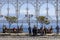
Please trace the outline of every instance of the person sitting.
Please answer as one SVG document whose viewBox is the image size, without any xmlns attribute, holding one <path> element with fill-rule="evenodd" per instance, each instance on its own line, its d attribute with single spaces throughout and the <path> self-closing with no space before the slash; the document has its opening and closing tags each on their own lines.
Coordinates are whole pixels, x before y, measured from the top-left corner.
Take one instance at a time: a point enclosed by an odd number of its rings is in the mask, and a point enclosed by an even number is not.
<svg viewBox="0 0 60 40">
<path fill-rule="evenodd" d="M 46 34 L 47 33 L 47 29 L 44 25 L 44 33 Z"/>
<path fill-rule="evenodd" d="M 16 32 L 16 28 L 14 26 L 13 31 L 15 34 Z"/>
<path fill-rule="evenodd" d="M 17 33 L 19 33 L 19 25 L 17 28 Z"/>
<path fill-rule="evenodd" d="M 45 35 L 47 30 L 48 29 L 44 26 L 42 30 L 43 31 L 43 35 Z"/>
<path fill-rule="evenodd" d="M 3 25 L 3 33 L 7 32 L 7 28 L 6 25 Z"/>
<path fill-rule="evenodd" d="M 22 33 L 23 31 L 22 25 L 21 24 L 19 32 Z"/>
<path fill-rule="evenodd" d="M 50 33 L 54 32 L 53 31 L 52 25 L 50 28 Z"/>
<path fill-rule="evenodd" d="M 41 34 L 42 32 L 43 27 L 40 27 L 39 33 Z"/>
</svg>

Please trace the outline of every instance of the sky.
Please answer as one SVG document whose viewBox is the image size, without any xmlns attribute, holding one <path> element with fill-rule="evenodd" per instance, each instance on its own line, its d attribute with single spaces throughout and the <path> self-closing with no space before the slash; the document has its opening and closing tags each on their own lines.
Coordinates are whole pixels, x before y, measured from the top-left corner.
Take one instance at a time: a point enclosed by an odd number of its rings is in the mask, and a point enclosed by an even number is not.
<svg viewBox="0 0 60 40">
<path fill-rule="evenodd" d="M 49 8 L 48 13 L 49 17 L 53 18 L 52 19 L 52 20 L 56 20 L 56 19 L 55 15 L 56 17 L 55 12 L 55 7 L 53 5 L 48 3 L 48 10 Z M 20 13 L 17 15 L 19 15 L 19 19 L 25 17 L 24 15 L 25 15 L 27 11 L 26 12 L 27 4 L 23 4 L 20 9 Z M 47 3 L 43 4 L 40 8 L 39 17 L 40 15 L 45 16 L 47 15 L 47 9 L 46 11 L 47 5 Z M 9 15 L 12 16 L 16 16 L 16 14 L 15 7 L 11 4 L 9 4 Z M 3 16 L 7 16 L 8 10 L 7 12 L 8 4 L 6 4 L 2 7 L 1 12 L 1 13 Z M 36 15 L 35 14 L 35 10 L 33 6 L 34 5 L 28 4 L 29 11 L 28 9 L 29 13 L 30 14 Z M 2 18 L 1 17 L 1 19 L 2 19 Z M 3 17 L 3 19 L 4 19 L 4 18 Z"/>
<path fill-rule="evenodd" d="M 48 3 L 48 8 L 50 9 L 48 10 L 48 15 L 49 15 L 50 20 L 56 20 L 56 15 L 55 15 L 55 7 L 52 4 Z M 18 14 L 19 18 L 18 18 L 19 20 L 25 17 L 25 14 L 27 14 L 27 11 L 26 12 L 27 4 L 26 3 L 21 6 L 21 8 L 19 8 L 21 10 L 19 11 L 20 13 Z M 46 9 L 47 8 L 47 3 L 43 4 L 39 9 L 40 9 L 39 16 L 46 16 L 47 15 L 47 10 Z M 9 4 L 9 16 L 16 16 L 16 10 L 15 10 L 16 8 L 12 4 Z M 7 13 L 8 13 L 7 8 L 8 8 L 8 4 L 6 4 L 1 8 L 1 13 L 3 16 L 7 16 Z M 30 9 L 28 10 L 29 11 L 29 14 L 32 14 L 35 15 L 35 9 L 34 6 L 30 4 L 28 4 L 28 8 Z M 6 20 L 4 17 L 3 18 L 0 18 L 0 20 L 3 20 L 3 19 Z M 35 16 L 33 18 L 30 19 L 35 20 Z M 59 19 L 60 19 L 60 16 Z M 5 23 L 6 24 L 6 23 Z M 26 24 L 26 23 L 25 23 Z M 35 23 L 34 23 L 35 24 Z M 13 25 L 14 25 L 14 24 Z M 32 24 L 31 24 L 32 25 Z M 51 24 L 52 25 L 52 24 Z M 55 25 L 54 25 L 55 26 Z M 15 26 L 14 27 L 15 27 Z"/>
</svg>

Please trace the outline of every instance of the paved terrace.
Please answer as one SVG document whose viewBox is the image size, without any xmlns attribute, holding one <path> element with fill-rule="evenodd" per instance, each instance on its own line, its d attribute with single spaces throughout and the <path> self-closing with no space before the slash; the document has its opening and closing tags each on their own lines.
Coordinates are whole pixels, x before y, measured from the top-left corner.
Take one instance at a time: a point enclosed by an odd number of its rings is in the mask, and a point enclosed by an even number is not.
<svg viewBox="0 0 60 40">
<path fill-rule="evenodd" d="M 60 36 L 0 36 L 0 40 L 60 40 Z"/>
<path fill-rule="evenodd" d="M 60 40 L 60 32 L 57 36 L 55 33 L 50 34 L 46 34 L 46 36 L 28 36 L 28 33 L 0 33 L 0 40 Z M 3 35 L 3 36 L 2 37 L 2 35 Z M 10 35 L 10 36 L 9 37 L 9 35 Z"/>
<path fill-rule="evenodd" d="M 30 34 L 28 33 L 0 33 L 0 36 L 28 36 Z M 53 36 L 57 35 L 56 33 L 53 33 L 49 34 L 44 35 L 46 36 Z M 60 33 L 58 34 L 60 37 Z M 40 35 L 39 33 L 38 36 Z"/>
</svg>

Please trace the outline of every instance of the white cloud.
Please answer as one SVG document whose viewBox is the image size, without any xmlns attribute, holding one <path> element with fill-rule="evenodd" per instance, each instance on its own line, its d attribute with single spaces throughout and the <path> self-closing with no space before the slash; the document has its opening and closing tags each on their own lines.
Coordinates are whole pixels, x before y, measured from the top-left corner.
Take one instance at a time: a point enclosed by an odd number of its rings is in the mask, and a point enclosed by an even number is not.
<svg viewBox="0 0 60 40">
<path fill-rule="evenodd" d="M 20 10 L 20 14 L 21 13 L 27 14 L 27 10 Z M 33 10 L 28 10 L 28 13 L 31 14 L 35 14 L 34 10 L 32 11 Z"/>
</svg>

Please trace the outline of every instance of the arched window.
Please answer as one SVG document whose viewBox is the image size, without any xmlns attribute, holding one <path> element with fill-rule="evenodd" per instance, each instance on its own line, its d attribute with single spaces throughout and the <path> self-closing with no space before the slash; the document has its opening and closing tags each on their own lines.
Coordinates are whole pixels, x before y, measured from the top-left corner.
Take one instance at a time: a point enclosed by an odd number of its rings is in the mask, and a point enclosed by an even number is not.
<svg viewBox="0 0 60 40">
<path fill-rule="evenodd" d="M 50 25 L 53 25 L 55 28 L 56 20 L 56 16 L 55 9 L 54 5 L 53 5 L 49 3 L 48 4 L 48 17 L 50 20 L 51 21 Z M 47 16 L 47 3 L 43 4 L 42 5 L 40 8 L 40 14 L 38 15 L 43 16 Z M 53 21 L 55 21 L 55 23 L 51 22 Z"/>
<path fill-rule="evenodd" d="M 16 16 L 15 9 L 13 5 L 12 4 L 4 4 L 1 10 L 1 12 L 3 16 L 4 17 L 0 20 L 6 20 L 2 23 L 5 25 L 9 28 L 9 24 L 6 19 L 5 16 L 11 16 Z M 9 15 L 8 14 L 8 7 L 9 9 Z M 9 5 L 9 7 L 7 6 Z M 12 25 L 11 24 L 11 26 L 12 26 Z"/>
<path fill-rule="evenodd" d="M 9 16 L 16 16 L 15 9 L 13 5 L 11 4 L 9 4 Z M 1 11 L 3 15 L 3 16 L 7 16 L 8 12 L 8 4 L 6 4 L 2 7 L 2 11 Z"/>
<path fill-rule="evenodd" d="M 23 4 L 20 8 L 20 14 L 19 19 L 21 15 L 21 18 L 24 18 L 25 16 L 26 13 L 27 15 L 27 8 L 26 10 L 27 6 L 27 3 Z M 36 15 L 35 14 L 34 6 L 32 4 L 28 4 L 28 14 Z"/>
<path fill-rule="evenodd" d="M 32 4 L 28 3 L 28 7 L 27 7 L 27 3 L 24 4 L 20 7 L 20 14 L 18 20 L 23 20 L 23 25 L 26 28 L 26 26 L 29 26 L 28 23 L 26 23 L 27 22 L 27 17 L 25 15 L 27 14 L 27 8 L 28 8 L 28 14 L 32 14 L 34 16 L 30 18 L 30 21 L 32 21 L 33 20 L 33 17 L 35 16 L 35 10 L 34 10 L 34 6 Z M 25 25 L 25 26 L 24 25 Z M 28 28 L 28 27 L 27 27 Z"/>
</svg>

